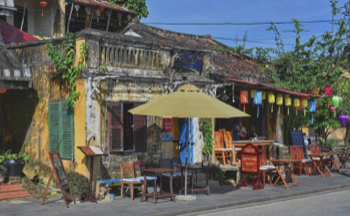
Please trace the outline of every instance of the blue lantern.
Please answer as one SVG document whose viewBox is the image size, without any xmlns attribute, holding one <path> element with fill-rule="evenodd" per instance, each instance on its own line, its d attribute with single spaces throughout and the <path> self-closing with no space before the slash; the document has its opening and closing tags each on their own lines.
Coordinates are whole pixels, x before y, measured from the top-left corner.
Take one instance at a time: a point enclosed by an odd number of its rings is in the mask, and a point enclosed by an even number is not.
<svg viewBox="0 0 350 216">
<path fill-rule="evenodd" d="M 254 94 L 254 104 L 257 105 L 258 105 L 257 112 L 257 119 L 259 116 L 259 105 L 262 105 L 262 92 L 260 91 L 255 91 Z"/>
<path fill-rule="evenodd" d="M 309 101 L 308 103 L 309 107 L 309 111 L 312 115 L 312 125 L 313 123 L 313 113 L 317 112 L 316 111 L 316 102 L 314 101 Z"/>
</svg>

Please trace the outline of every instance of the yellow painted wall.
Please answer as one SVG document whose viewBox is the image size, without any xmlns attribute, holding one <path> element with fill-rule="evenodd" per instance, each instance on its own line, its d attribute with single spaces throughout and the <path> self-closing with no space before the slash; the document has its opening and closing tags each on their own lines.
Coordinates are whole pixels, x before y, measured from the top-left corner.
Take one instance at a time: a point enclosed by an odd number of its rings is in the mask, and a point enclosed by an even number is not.
<svg viewBox="0 0 350 216">
<path fill-rule="evenodd" d="M 79 79 L 78 83 L 77 81 L 76 91 L 81 93 L 79 94 L 81 94 L 77 100 L 76 105 L 74 112 L 74 121 L 75 143 L 75 158 L 77 165 L 75 171 L 80 173 L 83 175 L 87 174 L 86 173 L 86 158 L 84 154 L 76 147 L 81 146 L 85 146 L 86 144 L 86 107 L 85 84 L 85 80 L 81 79 Z M 79 65 L 78 64 L 78 60 L 79 60 L 81 56 L 80 51 L 80 47 L 82 43 L 85 43 L 85 39 L 79 39 L 81 40 L 76 40 L 76 57 L 75 66 Z M 84 58 L 83 64 L 85 65 L 85 60 Z"/>
<path fill-rule="evenodd" d="M 86 136 L 85 115 L 86 117 L 85 108 L 86 103 L 85 96 L 85 83 L 82 79 L 77 82 L 77 86 L 76 90 L 82 94 L 78 98 L 74 112 L 74 122 L 75 144 L 75 159 L 77 164 L 76 169 L 75 171 L 80 173 L 83 175 L 87 174 L 86 173 L 86 158 L 84 154 L 76 147 L 81 146 L 85 146 L 86 144 Z"/>
</svg>

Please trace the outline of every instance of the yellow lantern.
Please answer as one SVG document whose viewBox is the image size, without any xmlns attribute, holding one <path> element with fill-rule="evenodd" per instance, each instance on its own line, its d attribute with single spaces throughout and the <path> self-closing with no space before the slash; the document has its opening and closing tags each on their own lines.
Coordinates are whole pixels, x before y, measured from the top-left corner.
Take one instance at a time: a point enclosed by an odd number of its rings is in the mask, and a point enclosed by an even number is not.
<svg viewBox="0 0 350 216">
<path fill-rule="evenodd" d="M 257 90 L 253 89 L 250 91 L 251 98 L 253 99 L 254 97 L 254 95 L 256 91 Z"/>
<path fill-rule="evenodd" d="M 283 95 L 282 94 L 278 94 L 276 99 L 276 103 L 278 106 L 278 113 L 280 113 L 280 106 L 283 105 Z"/>
<path fill-rule="evenodd" d="M 293 104 L 296 109 L 296 113 L 297 115 L 297 111 L 300 106 L 300 99 L 298 98 L 294 98 L 293 103 Z"/>
<path fill-rule="evenodd" d="M 319 94 L 320 90 L 320 88 L 318 87 L 316 87 L 312 89 L 311 92 L 311 93 L 315 95 Z"/>
<path fill-rule="evenodd" d="M 273 112 L 273 105 L 275 102 L 275 95 L 273 93 L 269 92 L 268 95 L 268 100 L 269 104 L 272 104 L 271 108 L 271 112 Z"/>
<path fill-rule="evenodd" d="M 287 108 L 287 113 L 289 116 L 289 108 L 292 104 L 292 101 L 290 97 L 289 96 L 285 96 L 285 105 L 288 109 Z"/>
<path fill-rule="evenodd" d="M 306 114 L 306 110 L 308 107 L 308 97 L 302 97 L 300 98 L 301 100 L 301 105 L 304 110 L 304 117 Z"/>
<path fill-rule="evenodd" d="M 262 104 L 262 108 L 264 108 L 264 100 L 266 100 L 266 92 L 264 91 L 262 91 L 262 97 L 263 103 Z"/>
</svg>

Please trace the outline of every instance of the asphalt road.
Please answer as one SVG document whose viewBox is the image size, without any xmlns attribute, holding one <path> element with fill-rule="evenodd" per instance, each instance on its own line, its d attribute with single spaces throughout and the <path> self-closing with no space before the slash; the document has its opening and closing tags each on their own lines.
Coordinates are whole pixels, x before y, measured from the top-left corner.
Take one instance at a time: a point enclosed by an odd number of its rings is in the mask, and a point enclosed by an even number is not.
<svg viewBox="0 0 350 216">
<path fill-rule="evenodd" d="M 287 200 L 282 200 L 252 205 L 248 205 L 229 208 L 218 209 L 205 212 L 200 212 L 192 214 L 186 214 L 186 216 L 191 216 L 195 215 L 208 216 L 231 215 L 238 216 L 257 215 L 280 216 L 302 215 L 306 215 L 313 216 L 311 215 L 324 216 L 322 215 L 333 216 L 350 215 L 350 188 L 345 190 L 325 193 L 314 194 L 310 196 L 304 196 L 293 199 Z"/>
</svg>

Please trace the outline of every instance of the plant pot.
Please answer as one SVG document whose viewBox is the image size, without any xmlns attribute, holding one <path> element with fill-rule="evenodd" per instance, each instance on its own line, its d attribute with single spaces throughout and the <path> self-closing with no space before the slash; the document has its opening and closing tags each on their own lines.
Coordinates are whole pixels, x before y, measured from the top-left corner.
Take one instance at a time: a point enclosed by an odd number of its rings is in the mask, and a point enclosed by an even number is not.
<svg viewBox="0 0 350 216">
<path fill-rule="evenodd" d="M 0 174 L 0 184 L 4 182 L 5 180 L 6 174 Z"/>
<path fill-rule="evenodd" d="M 82 194 L 73 194 L 75 201 L 81 201 L 82 199 Z M 64 194 L 67 200 L 69 201 L 73 201 L 73 200 L 70 193 L 69 192 L 65 192 Z"/>
<path fill-rule="evenodd" d="M 4 166 L 7 167 L 7 170 L 9 177 L 20 176 L 21 176 L 21 174 L 25 164 L 24 160 L 20 159 L 17 160 L 13 159 L 8 159 L 4 162 Z"/>
</svg>

